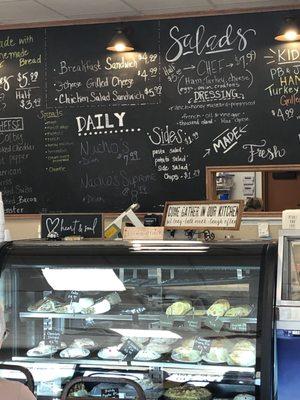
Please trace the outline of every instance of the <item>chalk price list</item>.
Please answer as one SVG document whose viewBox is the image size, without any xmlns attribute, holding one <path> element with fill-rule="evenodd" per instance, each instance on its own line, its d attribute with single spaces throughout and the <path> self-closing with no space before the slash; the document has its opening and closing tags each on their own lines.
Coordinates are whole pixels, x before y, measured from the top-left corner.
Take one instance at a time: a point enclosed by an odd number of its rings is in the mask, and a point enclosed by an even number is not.
<svg viewBox="0 0 300 400">
<path fill-rule="evenodd" d="M 39 77 L 39 71 L 34 71 L 32 72 L 19 72 L 17 75 L 17 80 L 18 84 L 16 90 L 16 97 L 17 103 L 19 107 L 25 110 L 29 110 L 39 108 L 42 106 L 42 100 L 39 94 L 40 90 Z"/>
<path fill-rule="evenodd" d="M 197 131 L 190 133 L 188 133 L 182 129 L 174 129 L 168 125 L 163 127 L 155 126 L 151 132 L 146 133 L 151 144 L 156 148 L 152 150 L 152 157 L 156 170 L 162 174 L 164 180 L 172 182 L 182 180 L 190 180 L 199 177 L 200 173 L 200 169 L 193 169 L 187 150 L 189 146 L 196 142 L 199 138 L 199 134 Z"/>
<path fill-rule="evenodd" d="M 13 74 L 9 75 L 0 77 L 0 110 L 4 111 L 7 106 L 9 92 L 13 94 L 16 101 L 16 105 L 22 109 L 28 110 L 41 107 L 42 101 L 40 94 L 39 73 L 37 70 L 32 72 L 19 72 L 15 75 Z"/>
<path fill-rule="evenodd" d="M 126 54 L 109 56 L 104 59 L 91 60 L 87 59 L 82 59 L 75 63 L 71 63 L 66 60 L 60 60 L 53 69 L 51 76 L 54 74 L 52 86 L 50 84 L 50 97 L 49 104 L 56 106 L 65 106 L 88 105 L 95 106 L 100 105 L 123 104 L 145 104 L 158 103 L 162 94 L 162 85 L 160 84 L 159 69 L 159 58 L 158 54 L 139 53 L 135 54 Z"/>
<path fill-rule="evenodd" d="M 198 107 L 204 109 L 224 107 L 241 107 L 248 103 L 249 91 L 253 84 L 254 78 L 251 68 L 255 64 L 257 56 L 256 51 L 250 47 L 252 38 L 256 35 L 256 31 L 250 27 L 243 32 L 239 27 L 230 24 L 225 28 L 223 36 L 211 35 L 205 25 L 199 25 L 195 32 L 185 34 L 182 27 L 175 25 L 169 29 L 170 45 L 166 50 L 165 57 L 168 64 L 163 67 L 163 73 L 169 83 L 173 85 L 178 95 L 184 97 L 187 104 L 191 105 L 191 109 Z M 187 54 L 199 55 L 198 61 L 194 56 L 194 62 L 190 63 L 190 58 L 185 58 Z"/>
<path fill-rule="evenodd" d="M 40 83 L 42 78 L 39 72 L 39 66 L 42 62 L 42 55 L 39 51 L 39 42 L 36 36 L 24 34 L 18 37 L 12 33 L 0 38 L 0 68 L 3 68 L 0 77 L 0 112 L 9 108 L 9 104 L 14 103 L 14 107 L 18 107 L 25 110 L 41 107 L 41 97 L 40 93 L 41 85 Z"/>
<path fill-rule="evenodd" d="M 71 157 L 70 154 L 74 145 L 73 141 L 68 139 L 66 133 L 69 128 L 69 126 L 64 119 L 64 114 L 62 110 L 55 109 L 51 111 L 42 110 L 37 114 L 37 118 L 43 122 L 44 126 L 44 152 L 46 161 L 47 161 L 45 169 L 48 174 L 59 173 L 64 173 L 68 171 L 70 167 L 70 161 Z"/>
<path fill-rule="evenodd" d="M 294 119 L 300 119 L 299 109 L 300 101 L 300 50 L 297 48 L 290 48 L 282 46 L 278 48 L 269 48 L 267 53 L 264 56 L 265 63 L 271 80 L 263 90 L 268 97 L 273 98 L 277 101 L 278 107 L 275 107 L 270 110 L 271 115 L 283 122 L 287 122 Z"/>
</svg>

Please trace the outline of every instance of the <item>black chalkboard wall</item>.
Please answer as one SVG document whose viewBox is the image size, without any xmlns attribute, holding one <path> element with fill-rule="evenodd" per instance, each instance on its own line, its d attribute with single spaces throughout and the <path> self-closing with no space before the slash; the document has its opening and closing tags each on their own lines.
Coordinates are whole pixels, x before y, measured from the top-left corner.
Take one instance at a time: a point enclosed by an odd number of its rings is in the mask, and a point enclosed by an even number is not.
<svg viewBox="0 0 300 400">
<path fill-rule="evenodd" d="M 134 22 L 129 23 L 137 52 L 124 54 L 107 53 L 105 47 L 117 25 L 109 24 L 71 26 L 0 32 L 0 189 L 3 193 L 6 213 L 73 212 L 105 212 L 122 210 L 135 201 L 140 202 L 142 211 L 161 211 L 165 200 L 204 199 L 205 165 L 266 164 L 300 163 L 300 43 L 280 44 L 274 41 L 274 36 L 287 12 L 262 13 Z M 300 19 L 300 10 L 293 13 Z"/>
</svg>

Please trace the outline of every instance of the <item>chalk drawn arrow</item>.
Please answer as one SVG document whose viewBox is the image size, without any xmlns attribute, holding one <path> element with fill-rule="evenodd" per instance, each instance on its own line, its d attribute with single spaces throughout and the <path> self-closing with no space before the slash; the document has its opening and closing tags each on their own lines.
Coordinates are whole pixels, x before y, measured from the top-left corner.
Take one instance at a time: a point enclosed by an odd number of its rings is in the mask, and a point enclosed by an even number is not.
<svg viewBox="0 0 300 400">
<path fill-rule="evenodd" d="M 196 68 L 195 65 L 191 65 L 193 66 L 185 67 L 184 66 L 183 70 L 191 70 Z"/>
<path fill-rule="evenodd" d="M 211 150 L 210 147 L 209 149 L 205 149 L 206 151 L 206 152 L 203 157 L 204 158 L 210 154 Z"/>
<path fill-rule="evenodd" d="M 232 63 L 230 63 L 225 66 L 227 67 L 231 67 L 231 68 L 235 65 Z"/>
</svg>

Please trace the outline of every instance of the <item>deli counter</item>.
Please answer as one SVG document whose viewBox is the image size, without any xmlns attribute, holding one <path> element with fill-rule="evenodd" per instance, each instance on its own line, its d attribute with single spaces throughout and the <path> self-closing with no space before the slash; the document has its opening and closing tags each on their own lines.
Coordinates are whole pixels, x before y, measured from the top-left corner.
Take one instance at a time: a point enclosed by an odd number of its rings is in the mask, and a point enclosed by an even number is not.
<svg viewBox="0 0 300 400">
<path fill-rule="evenodd" d="M 271 243 L 251 242 L 202 243 L 198 241 L 135 242 L 90 240 L 74 241 L 55 241 L 29 240 L 4 243 L 0 251 L 1 265 L 0 301 L 4 306 L 10 333 L 0 353 L 1 362 L 17 364 L 27 367 L 33 374 L 36 386 L 35 391 L 39 399 L 59 399 L 64 386 L 71 378 L 80 376 L 127 377 L 139 383 L 148 399 L 187 399 L 270 400 L 274 398 L 273 368 L 274 364 L 273 317 L 277 246 Z M 73 392 L 72 396 L 136 399 L 136 393 L 126 385 L 100 383 L 93 386 L 81 385 Z"/>
</svg>

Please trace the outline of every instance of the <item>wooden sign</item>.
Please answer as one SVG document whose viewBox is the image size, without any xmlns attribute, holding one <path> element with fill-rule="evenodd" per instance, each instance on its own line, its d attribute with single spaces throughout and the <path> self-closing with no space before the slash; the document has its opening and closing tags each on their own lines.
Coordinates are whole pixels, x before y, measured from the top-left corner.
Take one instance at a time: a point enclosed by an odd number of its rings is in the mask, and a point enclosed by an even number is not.
<svg viewBox="0 0 300 400">
<path fill-rule="evenodd" d="M 123 234 L 123 239 L 128 240 L 163 240 L 164 236 L 164 227 L 124 227 Z"/>
<path fill-rule="evenodd" d="M 102 234 L 102 214 L 41 214 L 41 237 L 46 239 L 49 234 L 57 233 L 59 237 L 63 238 L 69 236 L 80 236 L 86 238 L 101 238 Z"/>
<path fill-rule="evenodd" d="M 208 201 L 166 202 L 164 211 L 163 224 L 166 229 L 191 229 L 196 230 L 203 229 L 226 230 L 238 230 L 240 226 L 241 218 L 244 207 L 244 203 L 242 200 L 234 201 L 219 201 Z"/>
</svg>

